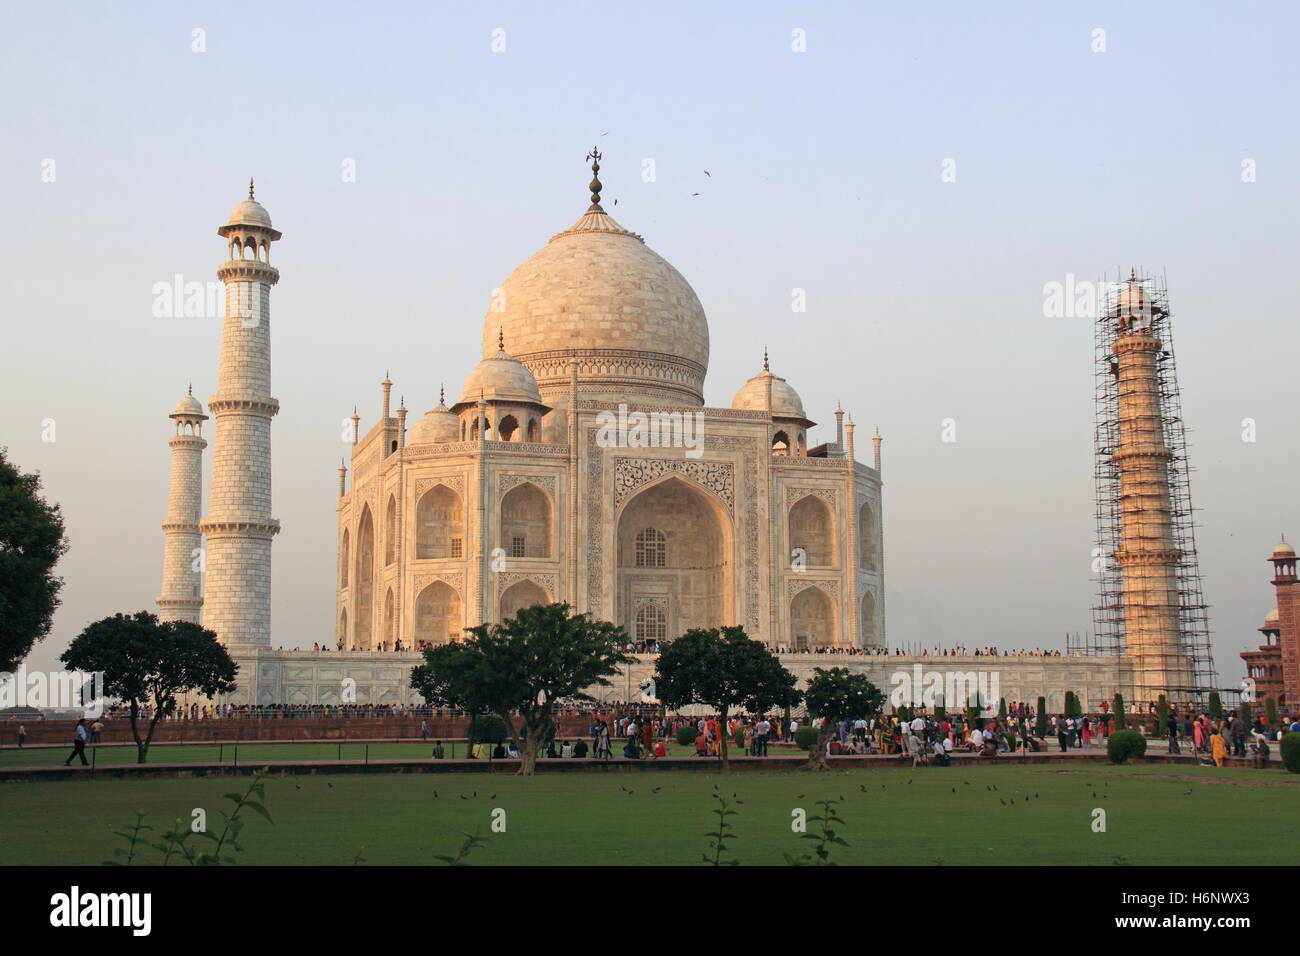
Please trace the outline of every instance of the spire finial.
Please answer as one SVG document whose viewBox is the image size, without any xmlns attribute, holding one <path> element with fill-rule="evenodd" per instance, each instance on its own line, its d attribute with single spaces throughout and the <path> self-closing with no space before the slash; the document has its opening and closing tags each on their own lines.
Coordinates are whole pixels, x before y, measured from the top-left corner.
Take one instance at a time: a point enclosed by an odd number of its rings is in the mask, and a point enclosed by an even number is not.
<svg viewBox="0 0 1300 956">
<path fill-rule="evenodd" d="M 596 209 L 600 209 L 600 194 L 602 189 L 602 185 L 598 177 L 599 167 L 599 162 L 602 156 L 597 147 L 593 146 L 592 151 L 587 155 L 586 159 L 591 161 L 591 167 L 593 174 L 593 178 L 589 186 L 591 193 L 592 207 Z"/>
<path fill-rule="evenodd" d="M 499 330 L 498 339 L 499 350 L 504 351 L 504 342 L 503 327 L 499 326 Z"/>
<path fill-rule="evenodd" d="M 765 345 L 763 355 L 763 368 L 765 372 L 769 370 L 769 363 L 768 350 Z"/>
<path fill-rule="evenodd" d="M 254 181 L 252 177 L 250 177 L 249 186 L 249 199 L 254 201 Z"/>
<path fill-rule="evenodd" d="M 192 381 L 188 386 L 187 390 L 187 394 L 192 397 Z"/>
<path fill-rule="evenodd" d="M 440 407 L 445 405 L 445 383 L 440 383 Z"/>
</svg>

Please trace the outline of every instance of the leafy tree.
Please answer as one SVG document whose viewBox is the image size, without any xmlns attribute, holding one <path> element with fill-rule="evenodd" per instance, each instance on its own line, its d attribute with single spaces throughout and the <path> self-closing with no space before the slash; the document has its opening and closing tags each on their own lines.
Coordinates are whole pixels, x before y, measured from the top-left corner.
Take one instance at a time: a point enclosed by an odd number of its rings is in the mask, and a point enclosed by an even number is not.
<svg viewBox="0 0 1300 956">
<path fill-rule="evenodd" d="M 88 625 L 59 658 L 71 669 L 104 673 L 104 695 L 128 702 L 132 732 L 137 748 L 137 763 L 144 763 L 158 723 L 175 712 L 178 697 L 190 692 L 209 698 L 235 690 L 237 666 L 214 633 L 188 621 L 159 621 L 155 614 L 143 610 L 130 616 L 119 613 Z M 141 713 L 147 703 L 153 708 L 145 734 L 141 732 Z"/>
<path fill-rule="evenodd" d="M 729 772 L 728 742 L 725 729 L 729 713 L 740 709 L 756 714 L 798 703 L 802 695 L 794 688 L 796 679 L 761 642 L 751 639 L 741 626 L 709 629 L 692 629 L 668 643 L 659 656 L 655 681 L 659 698 L 670 708 L 679 708 L 694 704 L 703 704 L 716 710 L 721 727 L 721 758 L 724 772 Z"/>
<path fill-rule="evenodd" d="M 936 703 L 934 711 L 934 715 L 936 722 L 941 722 L 945 720 L 947 716 L 946 708 L 943 703 Z"/>
<path fill-rule="evenodd" d="M 1224 715 L 1221 699 L 1218 691 L 1212 691 L 1209 696 L 1209 716 L 1216 721 L 1222 719 Z"/>
<path fill-rule="evenodd" d="M 1116 730 L 1122 730 L 1126 728 L 1126 720 L 1125 703 L 1122 694 L 1116 693 L 1113 699 L 1114 725 Z"/>
<path fill-rule="evenodd" d="M 840 721 L 866 717 L 878 712 L 884 700 L 884 695 L 864 674 L 850 674 L 847 668 L 837 667 L 826 669 L 817 667 L 804 693 L 805 702 L 810 716 L 822 718 L 822 725 L 815 744 L 811 747 L 805 769 L 814 770 L 827 770 L 826 754 L 827 745 Z"/>
<path fill-rule="evenodd" d="M 13 671 L 31 650 L 35 643 L 48 635 L 63 581 L 53 574 L 54 567 L 67 549 L 62 515 L 58 505 L 50 505 L 40 495 L 40 480 L 37 474 L 23 474 L 7 460 L 6 449 L 0 447 L 0 671 Z"/>
<path fill-rule="evenodd" d="M 1167 723 L 1169 712 L 1169 708 L 1165 694 L 1160 694 L 1157 701 L 1156 714 L 1157 725 L 1155 731 L 1155 736 L 1159 737 L 1166 733 Z"/>
<path fill-rule="evenodd" d="M 1047 736 L 1049 729 L 1049 723 L 1045 699 L 1044 695 L 1037 698 L 1035 730 L 1034 733 L 1036 737 L 1043 739 Z"/>
<path fill-rule="evenodd" d="M 1007 706 L 1005 698 L 1000 698 L 998 714 L 998 721 L 999 727 L 1005 728 L 1007 721 Z"/>
<path fill-rule="evenodd" d="M 1265 718 L 1270 728 L 1276 728 L 1278 721 L 1278 713 L 1276 703 L 1272 696 L 1267 696 L 1264 701 L 1265 707 Z"/>
<path fill-rule="evenodd" d="M 1253 711 L 1250 702 L 1242 702 L 1240 709 L 1240 716 L 1247 726 L 1249 728 L 1253 720 Z"/>
<path fill-rule="evenodd" d="M 533 775 L 538 754 L 554 733 L 553 707 L 562 700 L 594 700 L 585 690 L 594 686 L 609 686 L 609 677 L 630 660 L 618 649 L 627 639 L 621 627 L 571 612 L 569 605 L 560 603 L 527 607 L 500 624 L 485 624 L 469 629 L 470 639 L 458 645 L 441 645 L 425 652 L 425 663 L 412 671 L 411 684 L 430 703 L 462 707 L 472 714 L 495 713 L 513 727 L 511 712 L 520 716 L 525 737 L 520 747 L 520 775 Z"/>
<path fill-rule="evenodd" d="M 509 695 L 510 689 L 504 675 L 493 671 L 469 641 L 434 646 L 425 650 L 425 663 L 413 668 L 409 684 L 429 703 L 458 709 L 470 717 L 467 735 L 467 756 L 473 756 L 473 746 L 479 736 L 478 725 L 485 716 L 496 713 L 497 701 Z M 513 739 L 513 722 L 507 722 Z"/>
<path fill-rule="evenodd" d="M 1080 717 L 1083 713 L 1083 709 L 1078 696 L 1075 692 L 1070 691 L 1066 693 L 1065 706 L 1065 714 L 1069 717 Z"/>
</svg>

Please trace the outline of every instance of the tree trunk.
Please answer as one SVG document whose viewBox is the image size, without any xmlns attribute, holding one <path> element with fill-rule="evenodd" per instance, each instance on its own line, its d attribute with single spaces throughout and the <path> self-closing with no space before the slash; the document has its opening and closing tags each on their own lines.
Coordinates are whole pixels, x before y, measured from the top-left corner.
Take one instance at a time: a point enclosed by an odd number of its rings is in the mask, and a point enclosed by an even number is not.
<svg viewBox="0 0 1300 956">
<path fill-rule="evenodd" d="M 818 737 L 809 752 L 808 760 L 801 769 L 813 771 L 825 771 L 829 769 L 827 761 L 827 746 L 834 733 L 834 726 L 827 721 L 819 732 Z"/>
<path fill-rule="evenodd" d="M 721 711 L 719 730 L 721 737 L 721 745 L 720 750 L 722 765 L 722 774 L 729 774 L 730 770 L 729 765 L 729 755 L 728 748 L 730 733 L 727 723 L 727 711 L 724 707 Z"/>
<path fill-rule="evenodd" d="M 534 775 L 537 758 L 541 748 L 546 741 L 547 733 L 551 725 L 548 712 L 540 717 L 524 715 L 523 719 L 525 732 L 524 745 L 520 752 L 520 768 L 517 775 L 528 776 Z"/>
</svg>

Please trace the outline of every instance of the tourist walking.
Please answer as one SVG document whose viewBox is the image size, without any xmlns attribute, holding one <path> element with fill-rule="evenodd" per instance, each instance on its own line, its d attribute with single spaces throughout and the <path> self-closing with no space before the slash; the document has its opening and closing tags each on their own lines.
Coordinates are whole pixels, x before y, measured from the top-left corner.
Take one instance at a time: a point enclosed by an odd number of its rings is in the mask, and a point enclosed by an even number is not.
<svg viewBox="0 0 1300 956">
<path fill-rule="evenodd" d="M 24 725 L 20 724 L 17 730 L 17 742 L 19 748 L 23 748 L 27 734 Z"/>
<path fill-rule="evenodd" d="M 74 730 L 73 750 L 65 762 L 65 766 L 69 766 L 74 757 L 79 757 L 82 765 L 87 766 L 90 762 L 86 759 L 85 752 L 85 747 L 87 740 L 87 732 L 84 718 L 78 720 L 77 724 Z"/>
<path fill-rule="evenodd" d="M 1245 722 L 1235 710 L 1231 715 L 1230 732 L 1232 743 L 1232 756 L 1246 757 L 1245 741 L 1247 730 Z"/>
<path fill-rule="evenodd" d="M 1180 752 L 1178 740 L 1179 728 L 1178 718 L 1176 713 L 1171 711 L 1167 717 L 1168 751 L 1171 754 L 1179 754 Z"/>
</svg>

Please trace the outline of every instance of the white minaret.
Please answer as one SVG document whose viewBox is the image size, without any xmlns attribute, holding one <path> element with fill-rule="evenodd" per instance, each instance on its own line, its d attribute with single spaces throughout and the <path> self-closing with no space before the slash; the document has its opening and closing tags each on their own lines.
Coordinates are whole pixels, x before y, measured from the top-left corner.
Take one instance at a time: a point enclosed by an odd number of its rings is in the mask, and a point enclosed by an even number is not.
<svg viewBox="0 0 1300 956">
<path fill-rule="evenodd" d="M 271 515 L 271 420 L 280 407 L 270 393 L 270 290 L 280 275 L 269 263 L 270 245 L 281 238 L 265 208 L 255 201 L 251 179 L 248 198 L 233 209 L 228 223 L 217 231 L 227 240 L 228 260 L 217 270 L 226 292 L 217 393 L 208 402 L 216 427 L 212 465 L 211 510 L 200 526 L 207 539 L 204 627 L 215 632 L 223 644 L 268 647 L 270 640 L 271 542 L 280 525 Z"/>
<path fill-rule="evenodd" d="M 199 624 L 202 602 L 200 550 L 202 542 L 199 525 L 202 499 L 202 453 L 208 444 L 202 436 L 202 422 L 207 420 L 201 404 L 193 397 L 191 388 L 169 417 L 175 421 L 175 435 L 167 442 L 172 450 L 167 517 L 161 526 L 165 533 L 162 586 L 157 602 L 160 620 L 180 620 Z"/>
</svg>

